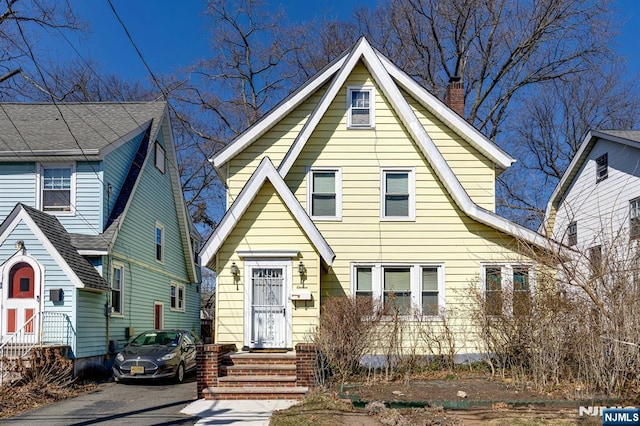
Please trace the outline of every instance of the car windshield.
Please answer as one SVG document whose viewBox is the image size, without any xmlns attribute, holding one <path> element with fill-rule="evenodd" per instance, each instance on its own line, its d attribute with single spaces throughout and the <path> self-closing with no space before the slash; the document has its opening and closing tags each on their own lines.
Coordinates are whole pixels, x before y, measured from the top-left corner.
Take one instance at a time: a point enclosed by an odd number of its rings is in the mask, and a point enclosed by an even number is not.
<svg viewBox="0 0 640 426">
<path fill-rule="evenodd" d="M 180 333 L 175 331 L 150 331 L 141 334 L 134 339 L 131 343 L 131 345 L 136 346 L 151 346 L 155 345 L 176 346 L 178 345 L 180 337 Z"/>
</svg>

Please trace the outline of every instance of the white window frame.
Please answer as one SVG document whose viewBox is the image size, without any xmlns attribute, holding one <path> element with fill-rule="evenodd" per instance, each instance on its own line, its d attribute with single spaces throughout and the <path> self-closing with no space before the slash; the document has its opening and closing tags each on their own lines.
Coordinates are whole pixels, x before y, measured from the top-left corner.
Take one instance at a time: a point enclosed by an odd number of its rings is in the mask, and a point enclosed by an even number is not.
<svg viewBox="0 0 640 426">
<path fill-rule="evenodd" d="M 572 246 L 576 245 L 577 243 L 578 234 L 577 221 L 573 221 L 568 225 L 567 230 L 567 245 Z"/>
<path fill-rule="evenodd" d="M 640 197 L 629 200 L 629 207 L 630 210 L 629 214 L 629 233 L 630 239 L 640 239 Z"/>
<path fill-rule="evenodd" d="M 170 309 L 174 311 L 185 312 L 185 288 L 184 284 L 171 283 L 170 288 Z M 180 296 L 180 292 L 182 292 L 182 296 Z"/>
<path fill-rule="evenodd" d="M 74 216 L 76 212 L 76 165 L 73 161 L 68 163 L 39 163 L 37 170 L 37 184 L 38 190 L 36 196 L 36 204 L 38 209 L 49 214 L 59 216 Z M 45 210 L 44 201 L 44 173 L 45 169 L 54 169 L 52 168 L 65 169 L 70 169 L 70 207 L 69 211 L 65 211 Z"/>
<path fill-rule="evenodd" d="M 154 257 L 157 263 L 164 263 L 165 255 L 165 229 L 163 225 L 158 222 L 157 221 L 154 230 Z M 158 257 L 158 239 L 157 235 L 159 230 L 161 231 L 160 252 L 160 260 Z"/>
<path fill-rule="evenodd" d="M 156 168 L 164 175 L 166 168 L 166 152 L 164 148 L 157 140 L 154 146 L 154 163 Z"/>
<path fill-rule="evenodd" d="M 341 168 L 331 167 L 309 167 L 307 170 L 307 210 L 310 217 L 315 220 L 340 221 L 342 220 L 342 172 Z M 313 174 L 316 172 L 331 172 L 335 173 L 335 189 L 334 187 L 335 195 L 335 214 L 331 216 L 323 216 L 313 215 Z"/>
<path fill-rule="evenodd" d="M 347 129 L 371 129 L 375 128 L 375 91 L 373 86 L 349 86 L 347 89 Z M 352 103 L 351 101 L 353 92 L 369 92 L 369 117 L 370 119 L 368 124 L 352 124 Z"/>
<path fill-rule="evenodd" d="M 358 268 L 371 268 L 372 272 L 372 298 L 374 303 L 379 309 L 383 309 L 384 291 L 384 272 L 385 268 L 410 268 L 410 284 L 412 312 L 404 317 L 427 320 L 443 320 L 445 313 L 446 294 L 445 289 L 446 285 L 445 266 L 444 262 L 429 262 L 409 263 L 387 262 L 353 262 L 351 265 L 350 289 L 352 297 L 356 297 L 357 275 Z M 422 268 L 437 268 L 438 290 L 438 315 L 424 315 L 422 303 Z"/>
<path fill-rule="evenodd" d="M 529 293 L 531 297 L 535 291 L 535 269 L 534 265 L 526 262 L 522 263 L 481 263 L 481 292 L 484 298 L 486 295 L 486 273 L 488 268 L 500 268 L 501 272 L 502 309 L 502 314 L 513 315 L 513 301 L 512 296 L 514 292 L 513 280 L 514 276 L 514 269 L 527 268 L 528 272 Z M 512 297 L 507 297 L 510 293 Z"/>
<path fill-rule="evenodd" d="M 411 167 L 385 167 L 380 169 L 380 220 L 385 221 L 415 221 L 416 211 L 415 198 L 416 200 L 415 168 Z M 385 214 L 386 186 L 386 176 L 389 172 L 391 174 L 405 172 L 408 174 L 408 216 L 389 216 Z"/>
<path fill-rule="evenodd" d="M 608 153 L 606 152 L 595 159 L 596 171 L 596 184 L 608 178 Z"/>
<path fill-rule="evenodd" d="M 124 264 L 116 261 L 112 261 L 111 267 L 110 286 L 110 305 L 112 310 L 112 314 L 118 316 L 124 316 L 124 304 L 125 282 L 125 269 Z M 113 303 L 113 296 L 112 296 L 114 289 L 113 285 L 115 276 L 115 270 L 119 270 L 121 279 L 119 292 L 120 294 L 119 303 L 120 301 L 120 306 L 115 306 Z"/>
</svg>

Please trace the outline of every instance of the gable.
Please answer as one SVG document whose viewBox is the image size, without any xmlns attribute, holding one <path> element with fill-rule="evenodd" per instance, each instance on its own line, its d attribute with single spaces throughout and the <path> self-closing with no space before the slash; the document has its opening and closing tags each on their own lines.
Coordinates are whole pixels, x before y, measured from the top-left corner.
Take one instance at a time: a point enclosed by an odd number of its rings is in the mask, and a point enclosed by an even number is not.
<svg viewBox="0 0 640 426">
<path fill-rule="evenodd" d="M 324 238 L 281 177 L 268 157 L 264 157 L 237 198 L 225 214 L 218 225 L 202 248 L 200 254 L 205 265 L 211 268 L 215 268 L 217 254 L 239 223 L 240 218 L 250 209 L 256 197 L 267 181 L 271 184 L 297 223 L 306 235 L 320 255 L 325 265 L 330 266 L 335 258 L 335 254 Z M 274 232 L 275 227 L 269 226 L 270 232 Z"/>
<path fill-rule="evenodd" d="M 385 98 L 390 107 L 381 112 L 389 111 L 395 122 L 402 124 L 403 131 L 396 135 L 391 133 L 385 134 L 385 129 L 377 117 L 375 129 L 362 130 L 362 134 L 371 132 L 374 153 L 377 143 L 380 139 L 379 134 L 384 134 L 385 139 L 399 137 L 405 140 L 411 140 L 431 166 L 435 174 L 451 196 L 457 206 L 470 217 L 498 230 L 536 244 L 547 244 L 539 235 L 496 215 L 492 211 L 482 207 L 473 201 L 433 141 L 389 72 L 390 68 L 394 72 L 397 78 L 404 79 L 393 65 L 383 65 L 383 57 L 373 50 L 365 39 L 361 39 L 349 53 L 303 126 L 278 168 L 279 175 L 286 177 L 326 116 L 331 116 L 332 106 L 340 101 L 340 93 L 348 83 L 352 75 L 360 83 L 371 81 Z M 469 124 L 452 117 L 451 112 L 442 111 L 442 103 L 430 98 L 421 102 L 424 107 L 433 107 L 434 112 L 457 124 L 453 129 L 458 133 L 463 134 L 484 153 L 488 155 L 502 167 L 508 167 L 512 159 L 478 133 L 470 130 Z M 247 147 L 247 141 L 242 138 L 243 144 L 234 141 L 224 152 L 224 160 L 213 158 L 214 165 L 219 166 Z M 403 88 L 412 92 L 424 94 L 414 88 L 410 82 L 404 81 Z M 361 62 L 368 72 L 366 80 L 362 78 L 365 74 L 357 72 Z M 352 138 L 358 133 L 354 129 Z M 230 191 L 231 199 L 236 195 Z"/>
</svg>

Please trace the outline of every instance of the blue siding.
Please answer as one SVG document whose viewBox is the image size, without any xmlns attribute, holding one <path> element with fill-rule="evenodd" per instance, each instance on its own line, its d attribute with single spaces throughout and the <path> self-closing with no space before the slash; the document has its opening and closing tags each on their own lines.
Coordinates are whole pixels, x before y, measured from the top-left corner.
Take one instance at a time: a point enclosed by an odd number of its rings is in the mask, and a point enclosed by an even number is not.
<svg viewBox="0 0 640 426">
<path fill-rule="evenodd" d="M 35 207 L 36 199 L 36 182 L 35 163 L 0 163 L 0 223 L 8 215 L 18 202 L 22 202 L 27 205 Z"/>
<path fill-rule="evenodd" d="M 75 204 L 76 210 L 76 214 L 72 216 L 62 215 L 57 215 L 59 220 L 68 232 L 97 235 L 102 232 L 102 219 L 101 215 L 102 211 L 103 175 L 101 162 L 78 162 L 76 165 L 76 200 Z"/>
<path fill-rule="evenodd" d="M 111 322 L 114 336 L 124 336 L 124 327 L 133 326 L 138 332 L 153 327 L 154 313 L 154 302 L 164 303 L 164 326 L 192 329 L 199 334 L 199 320 L 200 302 L 197 284 L 189 283 L 185 255 L 182 248 L 181 231 L 178 221 L 178 210 L 175 206 L 169 169 L 176 166 L 167 164 L 165 175 L 154 166 L 154 152 L 150 148 L 148 160 L 140 178 L 139 183 L 114 247 L 114 257 L 125 265 L 125 293 L 124 316 L 120 318 L 112 317 Z M 170 310 L 170 287 L 172 283 L 185 285 L 185 312 L 179 312 Z M 155 233 L 156 221 L 164 227 L 164 260 L 161 264 L 155 260 Z M 132 262 L 127 259 L 137 259 Z"/>
<path fill-rule="evenodd" d="M 24 241 L 27 255 L 36 259 L 42 266 L 44 274 L 44 285 L 42 297 L 44 297 L 44 310 L 51 312 L 59 312 L 67 314 L 71 319 L 74 328 L 76 328 L 75 313 L 74 305 L 76 302 L 76 290 L 74 286 L 66 275 L 46 249 L 33 234 L 28 226 L 24 223 L 20 222 L 6 239 L 6 243 L 0 246 L 0 259 L 6 260 L 11 256 L 15 254 L 14 241 L 19 240 Z M 64 299 L 62 303 L 52 303 L 49 299 L 49 290 L 55 288 L 59 288 L 63 289 L 64 295 Z"/>
<path fill-rule="evenodd" d="M 107 335 L 107 318 L 104 314 L 104 309 L 107 298 L 107 294 L 94 293 L 86 291 L 78 291 L 77 316 L 77 348 L 76 357 L 80 358 L 92 356 L 103 355 L 107 353 L 108 341 L 110 339 Z"/>
<path fill-rule="evenodd" d="M 104 169 L 105 185 L 110 185 L 112 188 L 111 194 L 105 191 L 103 199 L 104 208 L 103 215 L 105 223 L 111 211 L 124 182 L 139 145 L 145 133 L 140 133 L 139 135 L 116 149 L 105 157 L 104 162 Z"/>
</svg>

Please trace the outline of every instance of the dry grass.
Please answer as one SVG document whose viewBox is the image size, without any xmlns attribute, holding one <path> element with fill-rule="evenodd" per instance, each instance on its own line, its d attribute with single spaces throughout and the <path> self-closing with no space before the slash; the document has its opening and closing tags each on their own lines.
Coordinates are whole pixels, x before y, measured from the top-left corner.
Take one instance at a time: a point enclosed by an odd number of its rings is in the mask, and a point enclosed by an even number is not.
<svg viewBox="0 0 640 426">
<path fill-rule="evenodd" d="M 72 375 L 73 367 L 72 361 L 63 356 L 56 348 L 41 348 L 32 352 L 29 358 L 12 362 L 5 360 L 5 364 L 10 366 L 9 378 L 0 387 L 0 418 L 6 418 L 62 400 L 80 395 L 96 389 L 97 385 L 92 383 L 86 383 L 80 384 L 76 383 Z"/>
</svg>

